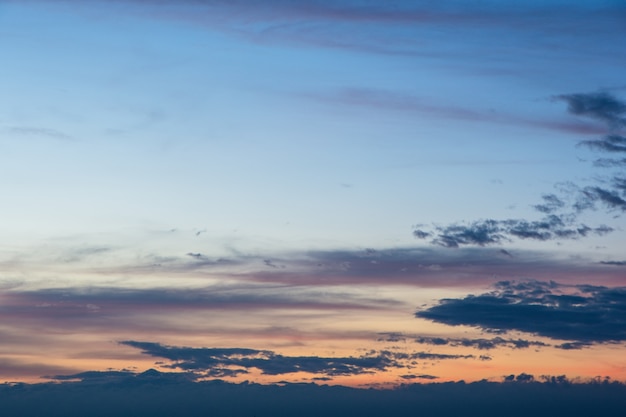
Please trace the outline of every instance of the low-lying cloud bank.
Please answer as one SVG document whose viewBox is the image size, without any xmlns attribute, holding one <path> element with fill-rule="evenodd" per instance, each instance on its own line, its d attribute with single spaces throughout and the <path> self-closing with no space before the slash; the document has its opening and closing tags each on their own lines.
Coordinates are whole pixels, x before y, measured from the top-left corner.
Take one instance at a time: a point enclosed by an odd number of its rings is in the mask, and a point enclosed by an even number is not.
<svg viewBox="0 0 626 417">
<path fill-rule="evenodd" d="M 563 377 L 544 378 L 539 383 L 532 375 L 522 374 L 505 378 L 509 382 L 439 383 L 404 385 L 392 390 L 359 389 L 337 386 L 321 386 L 313 384 L 260 385 L 247 383 L 229 384 L 221 381 L 201 382 L 186 382 L 172 374 L 150 371 L 140 374 L 75 383 L 23 385 L 0 385 L 0 399 L 5 415 L 28 417 L 44 415 L 48 417 L 103 416 L 135 417 L 176 415 L 190 417 L 230 417 L 325 416 L 329 417 L 350 415 L 363 417 L 387 415 L 392 416 L 400 415 L 475 416 L 485 417 L 506 415 L 510 417 L 545 416 L 620 415 L 626 407 L 626 386 L 620 383 L 599 380 L 575 385 Z"/>
</svg>

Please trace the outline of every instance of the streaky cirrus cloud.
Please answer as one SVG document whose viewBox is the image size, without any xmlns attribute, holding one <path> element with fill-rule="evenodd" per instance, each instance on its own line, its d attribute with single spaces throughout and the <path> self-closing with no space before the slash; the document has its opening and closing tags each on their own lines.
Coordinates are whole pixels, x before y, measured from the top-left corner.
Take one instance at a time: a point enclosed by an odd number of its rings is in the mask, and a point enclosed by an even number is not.
<svg viewBox="0 0 626 417">
<path fill-rule="evenodd" d="M 118 13 L 185 23 L 222 31 L 254 42 L 292 44 L 351 50 L 368 53 L 434 57 L 449 56 L 470 59 L 492 57 L 493 62 L 502 63 L 501 55 L 497 57 L 491 39 L 506 40 L 509 46 L 515 45 L 518 54 L 529 47 L 549 49 L 552 54 L 562 52 L 592 55 L 600 53 L 589 46 L 596 36 L 613 36 L 622 32 L 622 23 L 626 10 L 621 4 L 579 2 L 566 8 L 540 3 L 527 4 L 523 7 L 505 6 L 498 2 L 476 3 L 457 2 L 437 3 L 422 1 L 378 3 L 347 0 L 335 1 L 322 0 L 301 2 L 276 0 L 260 2 L 187 0 L 172 2 L 153 0 L 121 0 L 107 3 L 110 7 L 119 6 Z M 51 0 L 50 3 L 81 5 L 99 3 L 70 0 Z M 604 59 L 613 57 L 607 50 L 618 54 L 619 49 L 603 44 Z M 458 38 L 464 38 L 463 48 L 456 47 Z M 441 35 L 435 38 L 431 34 L 434 29 Z M 541 33 L 541 42 L 537 42 L 537 33 Z M 430 41 L 419 41 L 427 37 Z"/>
<path fill-rule="evenodd" d="M 416 312 L 416 317 L 450 325 L 465 325 L 478 327 L 487 331 L 499 333 L 515 330 L 556 339 L 585 343 L 621 342 L 626 341 L 626 287 L 607 288 L 602 286 L 582 285 L 565 285 L 552 282 L 529 281 L 523 282 L 503 281 L 498 283 L 493 291 L 475 296 L 471 295 L 460 299 L 442 299 L 435 305 Z M 566 349 L 573 346 L 561 346 Z"/>
<path fill-rule="evenodd" d="M 521 126 L 580 134 L 602 134 L 605 130 L 601 124 L 593 124 L 577 121 L 556 121 L 537 118 L 527 118 L 489 109 L 463 107 L 453 104 L 435 103 L 431 98 L 421 97 L 404 92 L 353 87 L 340 89 L 330 92 L 321 92 L 299 93 L 295 96 L 325 103 L 333 103 L 374 109 L 378 111 L 386 111 L 405 112 L 410 114 L 447 119 Z"/>
</svg>

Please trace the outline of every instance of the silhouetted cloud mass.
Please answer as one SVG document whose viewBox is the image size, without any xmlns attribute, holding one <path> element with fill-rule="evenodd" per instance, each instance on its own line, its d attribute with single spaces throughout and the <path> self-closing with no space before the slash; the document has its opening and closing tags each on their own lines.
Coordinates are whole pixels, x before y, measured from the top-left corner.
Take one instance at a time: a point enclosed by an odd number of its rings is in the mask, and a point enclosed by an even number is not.
<svg viewBox="0 0 626 417">
<path fill-rule="evenodd" d="M 284 356 L 268 350 L 260 350 L 241 348 L 199 348 L 168 346 L 152 342 L 130 341 L 122 341 L 120 344 L 140 349 L 144 354 L 169 360 L 173 362 L 162 366 L 172 369 L 178 369 L 209 377 L 217 377 L 232 376 L 242 373 L 246 373 L 252 368 L 260 370 L 263 374 L 276 375 L 303 372 L 330 376 L 355 375 L 403 367 L 410 361 L 422 360 L 431 361 L 462 359 L 475 359 L 475 355 L 449 354 L 443 354 L 428 352 L 414 352 L 410 353 L 394 352 L 386 350 L 380 351 L 371 351 L 366 355 L 355 357 Z M 76 377 L 72 374 L 69 378 Z"/>
<path fill-rule="evenodd" d="M 307 357 L 292 357 L 280 355 L 270 351 L 238 348 L 198 348 L 165 346 L 158 343 L 130 341 L 122 341 L 121 344 L 141 349 L 146 354 L 171 360 L 172 364 L 165 367 L 190 371 L 208 371 L 210 376 L 215 376 L 216 369 L 222 374 L 224 370 L 236 367 L 235 371 L 243 372 L 250 368 L 260 369 L 264 374 L 275 375 L 299 372 L 320 373 L 332 376 L 358 374 L 375 371 L 380 371 L 398 365 L 392 354 L 385 352 L 379 354 L 358 357 L 328 358 L 311 356 Z"/>
<path fill-rule="evenodd" d="M 389 390 L 361 389 L 338 386 L 322 386 L 311 383 L 287 383 L 279 385 L 262 385 L 250 383 L 232 384 L 217 380 L 202 382 L 179 381 L 174 383 L 173 375 L 152 370 L 124 380 L 103 378 L 99 380 L 41 384 L 8 384 L 0 385 L 3 412 L 11 416 L 32 417 L 44 415 L 50 417 L 106 416 L 135 417 L 153 416 L 222 417 L 324 416 L 335 417 L 351 415 L 364 417 L 405 415 L 412 410 L 419 410 L 419 415 L 444 417 L 459 416 L 492 417 L 506 415 L 512 417 L 545 416 L 620 415 L 626 407 L 626 386 L 606 379 L 574 384 L 563 376 L 535 376 L 529 373 L 512 374 L 503 378 L 504 382 L 457 382 L 414 384 L 404 384 Z M 427 374 L 407 374 L 399 377 L 403 380 L 420 379 L 429 380 L 437 378 Z"/>
<path fill-rule="evenodd" d="M 552 338 L 583 343 L 606 342 L 620 342 L 626 340 L 626 287 L 610 288 L 586 285 L 567 286 L 551 282 L 547 283 L 534 281 L 520 282 L 503 281 L 497 284 L 494 291 L 476 296 L 470 295 L 461 299 L 443 299 L 436 305 L 417 312 L 416 317 L 452 325 L 464 325 L 475 326 L 488 331 L 500 332 L 514 330 L 531 333 Z M 574 347 L 574 344 L 562 348 Z"/>
</svg>

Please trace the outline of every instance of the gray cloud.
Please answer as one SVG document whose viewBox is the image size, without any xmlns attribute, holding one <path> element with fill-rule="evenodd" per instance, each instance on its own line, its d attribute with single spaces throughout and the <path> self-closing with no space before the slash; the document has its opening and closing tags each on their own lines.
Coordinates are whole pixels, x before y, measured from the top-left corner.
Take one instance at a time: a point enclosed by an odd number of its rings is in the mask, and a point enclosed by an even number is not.
<svg viewBox="0 0 626 417">
<path fill-rule="evenodd" d="M 416 317 L 452 325 L 464 325 L 475 326 L 488 331 L 502 332 L 512 330 L 522 331 L 552 338 L 584 343 L 611 342 L 626 341 L 626 287 L 611 288 L 586 285 L 567 286 L 551 282 L 540 282 L 536 281 L 518 282 L 503 281 L 497 284 L 494 291 L 476 296 L 471 295 L 461 299 L 443 299 L 436 305 L 416 312 Z"/>
</svg>

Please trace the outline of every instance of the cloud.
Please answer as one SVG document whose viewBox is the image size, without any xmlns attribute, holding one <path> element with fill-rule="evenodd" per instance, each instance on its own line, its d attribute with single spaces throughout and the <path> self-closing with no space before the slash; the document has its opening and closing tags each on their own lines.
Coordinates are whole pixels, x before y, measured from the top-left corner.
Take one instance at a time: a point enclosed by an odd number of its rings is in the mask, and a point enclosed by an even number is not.
<svg viewBox="0 0 626 417">
<path fill-rule="evenodd" d="M 613 152 L 617 153 L 621 152 L 626 153 L 626 137 L 620 135 L 614 134 L 610 134 L 612 135 L 607 135 L 599 139 L 587 140 L 579 142 L 579 146 L 584 146 L 594 150 L 597 150 L 607 152 Z"/>
<path fill-rule="evenodd" d="M 626 261 L 601 261 L 600 264 L 618 266 L 626 266 Z"/>
<path fill-rule="evenodd" d="M 412 374 L 408 374 L 404 375 L 401 375 L 400 378 L 407 380 L 422 379 L 431 380 L 438 379 L 439 377 L 431 375 L 425 374 L 416 375 Z"/>
<path fill-rule="evenodd" d="M 563 285 L 552 282 L 540 282 L 536 281 L 518 282 L 503 281 L 498 283 L 494 291 L 476 296 L 471 295 L 461 299 L 442 299 L 437 305 L 415 312 L 416 317 L 451 325 L 465 325 L 478 327 L 491 332 L 520 331 L 558 339 L 584 343 L 619 342 L 626 341 L 626 287 L 609 288 L 600 286 L 580 285 Z"/>
<path fill-rule="evenodd" d="M 11 291 L 4 294 L 4 304 L 0 309 L 5 316 L 16 320 L 37 317 L 42 320 L 66 320 L 71 322 L 90 321 L 99 322 L 104 318 L 117 318 L 138 313 L 171 311 L 235 310 L 290 309 L 343 310 L 384 309 L 397 304 L 393 299 L 361 299 L 350 294 L 320 294 L 313 291 L 279 291 L 279 288 L 262 288 L 253 284 L 246 285 L 240 284 L 187 289 L 181 288 L 138 289 L 110 287 L 83 287 L 59 289 L 46 289 L 26 291 Z"/>
<path fill-rule="evenodd" d="M 568 111 L 575 115 L 590 117 L 604 122 L 613 128 L 620 128 L 626 126 L 626 104 L 609 93 L 602 92 L 592 93 L 567 94 L 555 96 L 556 99 L 565 101 L 568 105 Z"/>
<path fill-rule="evenodd" d="M 208 376 L 216 376 L 212 371 L 216 369 L 220 370 L 217 376 L 225 376 L 224 370 L 233 370 L 238 373 L 252 368 L 259 369 L 263 374 L 276 375 L 303 372 L 318 374 L 324 374 L 328 376 L 353 375 L 387 370 L 387 368 L 400 366 L 393 354 L 386 352 L 358 357 L 346 357 L 328 358 L 312 356 L 302 357 L 293 357 L 280 355 L 268 350 L 261 350 L 237 348 L 198 348 L 165 346 L 157 343 L 130 341 L 122 341 L 121 344 L 141 349 L 142 353 L 171 360 L 173 364 L 165 366 L 170 368 L 198 372 L 208 372 Z"/>
<path fill-rule="evenodd" d="M 613 229 L 605 225 L 592 228 L 582 223 L 576 224 L 571 216 L 561 216 L 554 214 L 549 214 L 540 220 L 532 221 L 517 219 L 496 220 L 492 219 L 480 220 L 464 224 L 454 224 L 443 226 L 434 225 L 432 231 L 425 232 L 422 228 L 413 230 L 413 236 L 420 239 L 432 238 L 430 243 L 449 248 L 457 248 L 463 246 L 483 246 L 499 244 L 510 241 L 514 238 L 542 241 L 569 239 L 577 239 L 591 234 L 603 235 L 612 231 Z M 597 189 L 587 191 L 587 201 L 599 200 L 616 205 L 621 204 L 619 199 L 612 199 Z M 547 212 L 554 211 L 555 205 L 540 205 L 540 211 Z"/>
<path fill-rule="evenodd" d="M 276 263 L 284 266 L 279 269 L 264 268 L 230 276 L 259 283 L 274 283 L 293 286 L 310 287 L 367 284 L 406 285 L 425 287 L 439 287 L 460 286 L 473 287 L 493 284 L 495 276 L 505 279 L 517 279 L 531 276 L 538 279 L 566 279 L 570 281 L 587 282 L 589 276 L 593 275 L 598 283 L 611 284 L 623 281 L 613 269 L 608 269 L 594 261 L 582 259 L 564 259 L 556 253 L 521 250 L 516 251 L 513 257 L 510 252 L 502 252 L 500 248 L 476 247 L 460 244 L 457 250 L 452 251 L 428 247 L 402 247 L 371 250 L 322 250 L 276 255 Z M 581 227 L 575 233 L 605 233 L 604 229 L 587 230 Z"/>
<path fill-rule="evenodd" d="M 544 241 L 577 239 L 593 235 L 603 235 L 611 232 L 615 229 L 607 225 L 589 226 L 577 220 L 584 211 L 598 210 L 600 206 L 609 211 L 626 212 L 626 178 L 619 173 L 606 181 L 593 180 L 597 184 L 580 186 L 570 182 L 560 185 L 559 194 L 551 193 L 542 195 L 542 202 L 531 206 L 544 216 L 538 220 L 512 219 L 487 219 L 441 226 L 434 224 L 430 227 L 419 226 L 414 228 L 413 236 L 418 239 L 429 239 L 431 244 L 449 248 L 457 248 L 463 246 L 475 246 L 498 245 L 517 239 Z M 618 132 L 626 126 L 626 102 L 606 92 L 559 95 L 554 98 L 568 103 L 568 112 L 578 116 L 585 116 L 604 122 L 609 133 L 601 138 L 581 141 L 579 145 L 601 152 L 618 153 L 626 152 L 626 138 Z M 600 158 L 595 161 L 593 165 L 608 168 L 625 166 L 626 159 Z"/>
<path fill-rule="evenodd" d="M 403 336 L 402 333 L 394 332 L 381 332 L 383 333 L 378 333 L 381 337 L 378 338 L 377 341 L 394 342 L 405 342 L 407 338 Z"/>
<path fill-rule="evenodd" d="M 30 137 L 36 137 L 53 139 L 57 140 L 66 141 L 73 140 L 73 137 L 67 134 L 57 130 L 48 128 L 34 127 L 28 127 L 20 126 L 18 127 L 11 127 L 4 130 L 11 135 L 16 135 Z"/>
<path fill-rule="evenodd" d="M 432 99 L 420 97 L 403 92 L 353 87 L 355 88 L 345 88 L 330 92 L 301 93 L 296 96 L 324 103 L 339 104 L 373 109 L 377 111 L 389 111 L 410 113 L 418 116 L 433 117 L 474 122 L 483 122 L 507 125 L 522 126 L 582 134 L 600 134 L 604 132 L 602 127 L 577 121 L 565 122 L 555 122 L 538 119 L 531 119 L 495 111 L 491 109 L 479 109 L 459 106 L 454 104 L 434 103 Z"/>
<path fill-rule="evenodd" d="M 401 368 L 411 364 L 415 364 L 417 360 L 426 361 L 434 361 L 464 359 L 475 359 L 475 355 L 445 354 L 426 352 L 418 352 L 404 353 L 385 350 L 381 351 L 371 351 L 367 354 L 357 357 L 284 356 L 268 350 L 261 350 L 241 348 L 199 348 L 168 346 L 153 342 L 123 341 L 119 343 L 139 349 L 145 354 L 170 360 L 173 363 L 163 366 L 173 369 L 179 369 L 192 372 L 211 377 L 233 376 L 239 373 L 246 373 L 251 369 L 256 369 L 267 375 L 278 375 L 302 372 L 324 375 L 330 377 L 380 372 L 393 368 Z"/>
<path fill-rule="evenodd" d="M 44 415 L 52 417 L 79 417 L 182 415 L 189 417 L 217 416 L 244 417 L 298 416 L 303 417 L 325 416 L 334 417 L 350 415 L 366 417 L 385 415 L 404 415 L 409 410 L 417 410 L 420 415 L 496 417 L 505 414 L 511 417 L 542 416 L 621 415 L 625 407 L 626 388 L 624 384 L 597 379 L 584 383 L 575 383 L 562 376 L 535 376 L 529 373 L 514 374 L 504 378 L 505 382 L 455 382 L 433 383 L 434 375 L 406 374 L 404 380 L 423 379 L 428 383 L 405 383 L 393 389 L 364 389 L 308 383 L 285 383 L 278 385 L 262 385 L 251 383 L 232 384 L 221 381 L 192 382 L 183 380 L 176 382 L 173 374 L 152 372 L 144 376 L 132 378 L 122 382 L 108 379 L 42 384 L 0 384 L 3 411 L 8 415 L 31 417 Z"/>
<path fill-rule="evenodd" d="M 581 191 L 582 195 L 582 200 L 581 207 L 590 208 L 595 208 L 596 203 L 600 203 L 609 209 L 617 209 L 622 211 L 626 211 L 626 200 L 620 196 L 618 191 L 604 188 L 597 186 L 584 187 Z"/>
<path fill-rule="evenodd" d="M 439 346 L 444 345 L 449 345 L 455 347 L 461 346 L 464 347 L 471 347 L 482 350 L 488 350 L 497 348 L 503 346 L 516 349 L 522 349 L 529 348 L 533 346 L 538 347 L 550 346 L 545 343 L 537 341 L 532 341 L 520 339 L 506 339 L 499 337 L 488 339 L 451 338 L 431 337 L 419 337 L 414 340 L 421 344 L 426 344 Z"/>
</svg>

